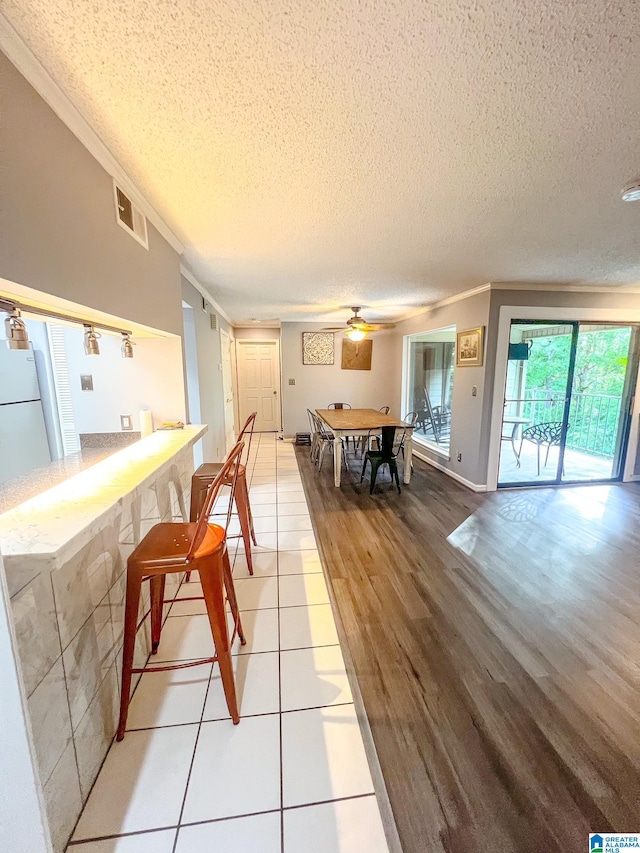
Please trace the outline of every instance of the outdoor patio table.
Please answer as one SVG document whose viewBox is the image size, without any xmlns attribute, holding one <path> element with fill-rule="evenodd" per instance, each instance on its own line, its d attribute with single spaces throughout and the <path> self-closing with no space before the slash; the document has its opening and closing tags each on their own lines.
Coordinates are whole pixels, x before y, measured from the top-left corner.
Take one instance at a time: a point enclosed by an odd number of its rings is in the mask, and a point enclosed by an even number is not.
<svg viewBox="0 0 640 853">
<path fill-rule="evenodd" d="M 412 441 L 413 427 L 390 415 L 386 415 L 375 409 L 316 409 L 317 414 L 332 432 L 336 438 L 334 442 L 334 483 L 336 487 L 340 487 L 341 477 L 341 468 L 342 438 L 349 436 L 358 437 L 367 433 L 372 429 L 377 429 L 383 426 L 395 426 L 406 431 L 404 450 L 404 471 L 403 480 L 406 485 L 410 482 L 412 457 Z"/>
<path fill-rule="evenodd" d="M 515 446 L 515 442 L 517 437 L 518 428 L 522 425 L 531 423 L 531 419 L 529 418 L 518 416 L 504 416 L 502 423 L 505 424 L 513 424 L 511 435 L 502 435 L 502 440 L 510 440 L 516 461 L 518 461 L 519 456 Z"/>
</svg>

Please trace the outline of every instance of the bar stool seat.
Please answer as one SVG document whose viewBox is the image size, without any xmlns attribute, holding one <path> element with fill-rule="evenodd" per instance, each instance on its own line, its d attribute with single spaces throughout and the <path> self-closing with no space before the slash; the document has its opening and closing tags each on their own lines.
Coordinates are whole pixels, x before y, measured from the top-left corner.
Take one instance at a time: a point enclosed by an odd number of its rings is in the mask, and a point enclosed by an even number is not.
<svg viewBox="0 0 640 853">
<path fill-rule="evenodd" d="M 240 525 L 249 574 L 253 575 L 251 544 L 257 545 L 249 499 L 246 471 L 246 465 L 241 461 L 238 466 L 236 487 L 234 497 Z M 198 521 L 207 494 L 207 490 L 223 468 L 223 463 L 205 462 L 198 467 L 192 476 L 191 485 L 190 514 L 190 522 Z M 243 456 L 248 457 L 253 429 L 257 413 L 253 412 L 248 418 L 236 440 L 245 442 L 245 452 Z M 192 574 L 189 570 L 185 579 L 188 583 Z M 226 538 L 236 538 L 232 535 Z"/>
<path fill-rule="evenodd" d="M 229 712 L 235 725 L 239 719 L 231 654 L 231 647 L 237 633 L 243 645 L 245 641 L 233 583 L 225 530 L 222 526 L 208 523 L 207 519 L 222 486 L 231 485 L 230 505 L 227 514 L 227 525 L 231 515 L 231 504 L 237 487 L 240 456 L 244 445 L 238 441 L 208 489 L 198 522 L 172 522 L 155 524 L 128 558 L 125 612 L 120 716 L 116 738 L 121 741 L 125 734 L 133 673 L 164 671 L 215 662 L 219 664 L 222 683 Z M 151 623 L 152 655 L 157 653 L 160 644 L 165 604 L 176 599 L 164 600 L 166 574 L 183 572 L 188 569 L 199 571 L 203 595 L 180 600 L 204 599 L 215 648 L 215 655 L 179 664 L 133 667 L 136 633 L 149 614 Z M 151 608 L 138 624 L 142 582 L 150 582 Z M 234 624 L 233 635 L 229 638 L 226 617 L 226 600 L 229 604 Z"/>
</svg>

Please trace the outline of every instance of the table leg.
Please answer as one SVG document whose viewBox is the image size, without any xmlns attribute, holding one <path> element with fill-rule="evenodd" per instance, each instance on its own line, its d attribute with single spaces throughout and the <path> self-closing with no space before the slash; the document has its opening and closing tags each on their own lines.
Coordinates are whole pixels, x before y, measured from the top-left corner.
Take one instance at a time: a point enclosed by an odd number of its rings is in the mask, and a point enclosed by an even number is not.
<svg viewBox="0 0 640 853">
<path fill-rule="evenodd" d="M 339 487 L 341 483 L 341 469 L 342 437 L 339 433 L 334 431 L 334 486 Z"/>
<path fill-rule="evenodd" d="M 411 479 L 412 457 L 412 434 L 408 432 L 405 438 L 404 453 L 404 469 L 403 480 L 404 484 L 409 484 Z"/>
<path fill-rule="evenodd" d="M 519 455 L 516 449 L 516 442 L 518 427 L 521 426 L 517 423 L 514 423 L 511 437 L 511 441 L 513 453 L 517 463 L 517 467 L 520 467 Z"/>
</svg>

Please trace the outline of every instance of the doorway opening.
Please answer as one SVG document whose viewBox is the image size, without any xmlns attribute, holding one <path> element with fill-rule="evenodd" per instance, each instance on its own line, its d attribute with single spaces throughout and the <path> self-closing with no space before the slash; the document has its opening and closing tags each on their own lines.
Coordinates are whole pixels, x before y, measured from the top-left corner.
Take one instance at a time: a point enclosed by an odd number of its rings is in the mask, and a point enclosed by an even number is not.
<svg viewBox="0 0 640 853">
<path fill-rule="evenodd" d="M 500 451 L 498 487 L 613 481 L 621 479 L 629 435 L 631 406 L 637 377 L 638 329 L 630 324 L 610 324 L 589 322 L 515 319 L 511 321 Z"/>
</svg>

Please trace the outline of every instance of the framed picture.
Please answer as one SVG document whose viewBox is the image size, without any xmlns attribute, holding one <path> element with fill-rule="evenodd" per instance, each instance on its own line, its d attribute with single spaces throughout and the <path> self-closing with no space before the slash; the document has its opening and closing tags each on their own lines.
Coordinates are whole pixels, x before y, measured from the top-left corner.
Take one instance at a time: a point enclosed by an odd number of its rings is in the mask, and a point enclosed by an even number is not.
<svg viewBox="0 0 640 853">
<path fill-rule="evenodd" d="M 360 342 L 353 342 L 344 338 L 342 345 L 342 369 L 357 370 L 371 370 L 372 352 L 372 340 L 364 340 Z"/>
<path fill-rule="evenodd" d="M 303 365 L 334 365 L 334 333 L 318 332 L 302 332 L 302 361 Z"/>
<path fill-rule="evenodd" d="M 483 335 L 484 327 L 480 327 L 475 329 L 458 332 L 456 336 L 456 367 L 469 366 L 482 366 L 483 362 Z"/>
</svg>

